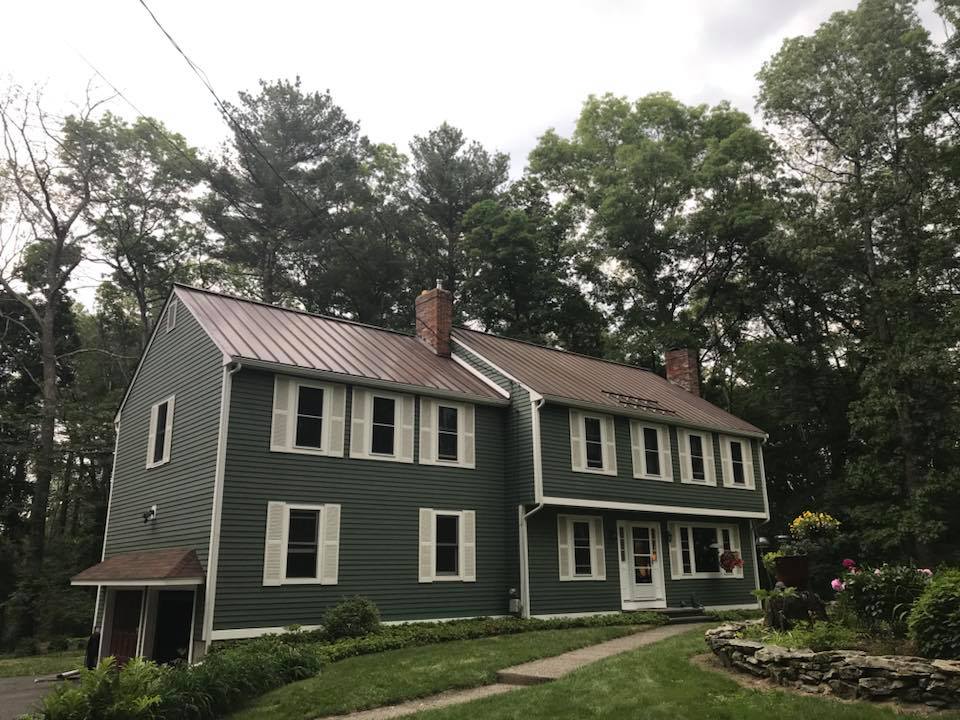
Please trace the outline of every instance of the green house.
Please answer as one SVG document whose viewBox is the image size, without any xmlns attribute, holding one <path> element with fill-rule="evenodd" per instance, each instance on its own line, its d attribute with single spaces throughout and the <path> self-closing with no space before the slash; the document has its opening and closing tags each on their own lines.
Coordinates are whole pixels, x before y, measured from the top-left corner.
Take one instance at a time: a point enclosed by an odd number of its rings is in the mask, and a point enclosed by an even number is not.
<svg viewBox="0 0 960 720">
<path fill-rule="evenodd" d="M 117 416 L 117 445 L 102 562 L 74 576 L 73 584 L 98 587 L 95 625 L 101 629 L 101 655 L 198 660 L 213 641 L 251 637 L 296 625 L 315 628 L 327 607 L 358 593 L 375 600 L 387 622 L 515 614 L 542 617 L 667 607 L 754 608 L 758 571 L 753 527 L 768 518 L 762 455 L 763 432 L 699 397 L 696 353 L 682 349 L 668 353 L 666 378 L 639 368 L 455 327 L 451 294 L 437 287 L 416 300 L 416 333 L 406 334 L 179 286 L 172 291 Z"/>
</svg>

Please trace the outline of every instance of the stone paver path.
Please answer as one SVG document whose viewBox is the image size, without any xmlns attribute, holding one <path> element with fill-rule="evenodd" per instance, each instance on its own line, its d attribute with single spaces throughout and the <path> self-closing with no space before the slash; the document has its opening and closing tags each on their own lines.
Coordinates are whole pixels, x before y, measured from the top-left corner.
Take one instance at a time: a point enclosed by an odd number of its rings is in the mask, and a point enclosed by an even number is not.
<svg viewBox="0 0 960 720">
<path fill-rule="evenodd" d="M 691 624 L 661 626 L 569 652 L 553 657 L 537 660 L 502 670 L 497 675 L 498 683 L 465 690 L 456 690 L 399 704 L 336 716 L 340 720 L 386 720 L 416 713 L 421 711 L 465 703 L 477 699 L 518 689 L 523 686 L 550 682 L 596 661 L 642 647 L 703 626 Z"/>
</svg>

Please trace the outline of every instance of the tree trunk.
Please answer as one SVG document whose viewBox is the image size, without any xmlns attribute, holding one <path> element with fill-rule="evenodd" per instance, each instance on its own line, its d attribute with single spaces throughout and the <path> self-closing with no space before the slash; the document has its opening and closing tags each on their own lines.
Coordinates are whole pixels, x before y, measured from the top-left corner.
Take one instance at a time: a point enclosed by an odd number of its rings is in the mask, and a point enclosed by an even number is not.
<svg viewBox="0 0 960 720">
<path fill-rule="evenodd" d="M 39 575 L 43 564 L 45 548 L 46 520 L 55 456 L 55 432 L 58 400 L 55 326 L 56 320 L 56 297 L 50 296 L 47 300 L 41 324 L 41 356 L 43 373 L 42 388 L 42 406 L 39 451 L 36 466 L 34 490 L 31 506 L 29 570 Z"/>
<path fill-rule="evenodd" d="M 62 536 L 66 534 L 68 516 L 71 503 L 71 483 L 73 471 L 74 459 L 74 452 L 68 452 L 64 461 L 61 484 L 59 489 L 60 501 L 59 506 L 57 509 L 58 514 L 57 521 L 57 532 Z"/>
</svg>

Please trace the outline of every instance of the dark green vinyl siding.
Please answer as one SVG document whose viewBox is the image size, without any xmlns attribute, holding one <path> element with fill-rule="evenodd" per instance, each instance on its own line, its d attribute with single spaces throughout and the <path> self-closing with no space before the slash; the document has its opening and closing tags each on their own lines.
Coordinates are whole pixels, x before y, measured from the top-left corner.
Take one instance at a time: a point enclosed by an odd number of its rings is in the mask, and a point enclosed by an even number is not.
<svg viewBox="0 0 960 720">
<path fill-rule="evenodd" d="M 358 593 L 375 600 L 386 620 L 503 614 L 507 609 L 509 581 L 505 569 L 504 459 L 506 408 L 476 405 L 476 469 L 472 469 L 270 452 L 269 443 L 274 378 L 271 373 L 242 370 L 233 379 L 225 474 L 214 629 L 318 624 L 327 607 Z M 342 505 L 338 585 L 261 585 L 267 501 Z M 420 508 L 476 511 L 476 582 L 418 583 L 419 512 Z M 349 448 L 350 422 L 346 422 L 345 448 Z M 347 388 L 347 415 L 349 419 L 351 390 Z"/>
<path fill-rule="evenodd" d="M 175 328 L 167 333 L 165 316 L 158 321 L 158 329 L 132 386 L 121 414 L 105 549 L 107 557 L 130 551 L 178 547 L 194 548 L 205 567 L 208 549 L 218 440 L 223 356 L 182 303 L 178 303 Z M 146 463 L 151 405 L 175 395 L 170 458 L 168 463 L 147 470 Z M 141 514 L 154 504 L 158 505 L 158 518 L 145 524 Z"/>
<path fill-rule="evenodd" d="M 660 557 L 662 561 L 666 599 L 668 606 L 689 605 L 693 599 L 706 606 L 755 604 L 756 600 L 751 593 L 756 586 L 752 547 L 752 535 L 749 521 L 711 517 L 672 516 L 614 511 L 603 511 L 586 508 L 563 508 L 547 507 L 528 520 L 530 569 L 531 611 L 533 615 L 607 611 L 620 611 L 621 599 L 617 537 L 617 522 L 621 520 L 660 522 Z M 741 554 L 745 562 L 743 578 L 671 579 L 668 531 L 672 521 L 695 525 L 699 522 L 739 525 Z M 557 514 L 599 516 L 603 518 L 606 580 L 559 581 Z"/>
<path fill-rule="evenodd" d="M 619 416 L 615 418 L 616 451 L 618 472 L 616 476 L 593 473 L 574 472 L 571 468 L 569 409 L 562 405 L 548 404 L 541 408 L 541 437 L 545 496 L 591 500 L 703 508 L 708 509 L 765 512 L 757 441 L 743 438 L 751 444 L 754 460 L 755 490 L 722 487 L 719 435 L 713 434 L 717 487 L 681 483 L 677 432 L 675 427 L 669 427 L 673 470 L 673 482 L 633 478 L 630 427 L 630 418 Z"/>
</svg>

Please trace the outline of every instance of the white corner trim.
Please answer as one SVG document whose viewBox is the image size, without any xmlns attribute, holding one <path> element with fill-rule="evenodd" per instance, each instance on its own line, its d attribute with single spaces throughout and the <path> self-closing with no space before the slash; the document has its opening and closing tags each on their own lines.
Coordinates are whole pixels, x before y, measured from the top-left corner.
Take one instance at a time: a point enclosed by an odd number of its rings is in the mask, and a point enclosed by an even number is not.
<svg viewBox="0 0 960 720">
<path fill-rule="evenodd" d="M 635 503 L 595 500 L 583 498 L 567 498 L 548 496 L 542 498 L 543 504 L 570 507 L 592 508 L 662 513 L 681 515 L 707 516 L 721 518 L 749 518 L 762 519 L 766 517 L 764 512 L 731 510 L 719 508 L 706 508 Z"/>
<path fill-rule="evenodd" d="M 463 359 L 455 354 L 451 354 L 451 359 L 457 364 L 482 381 L 498 394 L 507 399 L 510 399 L 510 394 L 496 383 L 482 373 Z"/>
<path fill-rule="evenodd" d="M 758 451 L 761 479 L 760 478 L 765 511 L 764 520 L 769 521 L 770 519 L 770 513 L 766 479 L 764 461 L 763 448 L 764 442 L 758 443 Z"/>
<path fill-rule="evenodd" d="M 108 496 L 108 503 L 101 554 L 101 562 L 105 561 L 105 553 L 107 544 L 109 529 L 110 513 L 112 505 L 112 499 L 115 482 L 117 460 L 117 454 L 120 432 L 120 412 L 119 409 L 114 421 L 115 437 L 115 441 L 112 467 L 111 472 L 110 486 Z M 99 587 L 98 588 L 93 619 L 92 630 L 95 630 L 99 617 L 100 602 L 102 593 Z"/>
</svg>

